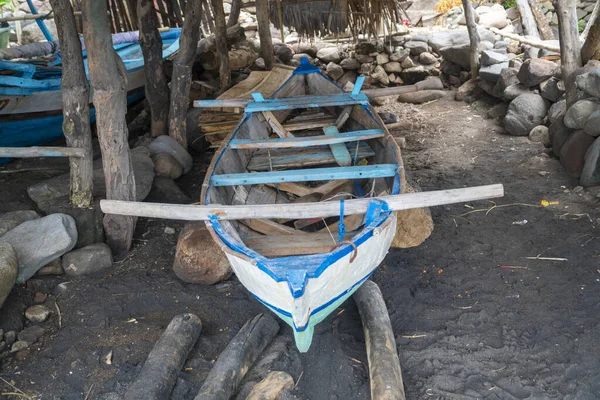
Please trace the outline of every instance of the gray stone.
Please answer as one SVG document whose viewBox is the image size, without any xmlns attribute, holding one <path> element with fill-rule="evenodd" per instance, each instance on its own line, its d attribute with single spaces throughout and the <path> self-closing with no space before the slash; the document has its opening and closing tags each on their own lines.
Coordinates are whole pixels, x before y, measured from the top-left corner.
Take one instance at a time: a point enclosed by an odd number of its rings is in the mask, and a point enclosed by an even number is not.
<svg viewBox="0 0 600 400">
<path fill-rule="evenodd" d="M 410 50 L 410 54 L 414 56 L 419 56 L 421 53 L 426 52 L 429 50 L 429 45 L 425 42 L 412 40 L 404 44 L 404 48 Z"/>
<path fill-rule="evenodd" d="M 410 55 L 410 49 L 406 49 L 402 48 L 403 49 L 396 49 L 390 56 L 390 61 L 396 61 L 401 63 L 402 62 Z"/>
<path fill-rule="evenodd" d="M 344 70 L 343 69 L 340 65 L 333 62 L 329 62 L 326 67 L 326 71 L 327 75 L 335 81 L 337 81 L 344 74 Z"/>
<path fill-rule="evenodd" d="M 275 55 L 284 63 L 286 63 L 292 60 L 294 54 L 293 53 L 292 49 L 286 45 L 280 44 L 274 46 L 275 51 Z"/>
<path fill-rule="evenodd" d="M 40 268 L 71 250 L 77 242 L 77 233 L 75 221 L 71 216 L 64 214 L 52 214 L 42 218 L 25 222 L 12 230 L 0 238 L 0 242 L 10 243 L 16 252 L 19 265 L 19 275 L 16 283 L 23 283 L 35 274 Z"/>
<path fill-rule="evenodd" d="M 437 58 L 432 54 L 428 52 L 424 52 L 419 55 L 419 62 L 425 65 L 429 65 L 434 64 L 437 62 Z"/>
<path fill-rule="evenodd" d="M 519 81 L 526 87 L 533 87 L 550 78 L 558 72 L 558 66 L 553 62 L 547 60 L 536 58 L 530 59 L 523 62 L 518 74 Z"/>
<path fill-rule="evenodd" d="M 584 166 L 581 172 L 580 183 L 583 186 L 587 187 L 600 185 L 600 138 L 596 138 L 592 145 L 589 148 L 586 153 L 584 160 Z"/>
<path fill-rule="evenodd" d="M 527 136 L 534 127 L 542 124 L 547 112 L 549 105 L 547 101 L 540 96 L 535 94 L 522 94 L 510 103 L 509 109 L 504 121 L 505 130 L 510 134 L 514 136 Z"/>
<path fill-rule="evenodd" d="M 150 155 L 154 165 L 155 176 L 160 176 L 167 177 L 172 179 L 176 179 L 180 177 L 183 173 L 183 168 L 179 162 L 169 153 L 158 153 Z"/>
<path fill-rule="evenodd" d="M 441 55 L 443 59 L 451 62 L 458 65 L 464 69 L 470 69 L 470 44 L 466 44 L 456 45 L 444 47 L 438 50 L 437 53 Z"/>
<path fill-rule="evenodd" d="M 439 70 L 433 66 L 420 65 L 415 67 L 403 69 L 399 74 L 401 79 L 407 84 L 413 84 L 423 80 L 430 76 L 439 76 Z"/>
<path fill-rule="evenodd" d="M 398 73 L 402 71 L 402 68 L 399 62 L 389 62 L 385 64 L 384 63 L 383 67 L 386 72 L 391 73 Z"/>
<path fill-rule="evenodd" d="M 62 260 L 59 258 L 42 267 L 38 272 L 37 272 L 35 276 L 53 276 L 65 274 L 62 265 Z"/>
<path fill-rule="evenodd" d="M 487 41 L 482 41 L 481 43 L 480 41 L 479 49 L 480 51 L 491 50 L 494 48 L 494 43 Z"/>
<path fill-rule="evenodd" d="M 372 78 L 375 79 L 384 85 L 389 85 L 389 78 L 386 72 L 382 66 L 378 65 L 377 65 L 371 75 Z"/>
<path fill-rule="evenodd" d="M 18 340 L 26 342 L 30 345 L 38 341 L 40 337 L 44 334 L 45 331 L 43 327 L 34 325 L 25 329 L 18 334 Z"/>
<path fill-rule="evenodd" d="M 397 101 L 407 103 L 420 104 L 439 99 L 445 96 L 447 92 L 440 90 L 425 90 L 421 91 L 400 94 L 397 99 Z"/>
<path fill-rule="evenodd" d="M 338 84 L 343 87 L 348 83 L 351 83 L 353 86 L 356 81 L 358 76 L 357 72 L 353 70 L 348 70 L 350 71 L 346 71 L 338 81 Z"/>
<path fill-rule="evenodd" d="M 441 63 L 439 69 L 440 67 L 441 72 L 447 75 L 458 75 L 463 71 L 460 65 L 458 65 L 448 60 L 444 59 Z"/>
<path fill-rule="evenodd" d="M 193 159 L 189 154 L 176 140 L 169 136 L 165 135 L 162 135 L 153 140 L 149 147 L 150 154 L 167 153 L 171 155 L 180 163 L 183 168 L 184 174 L 187 174 L 191 169 L 193 165 Z"/>
<path fill-rule="evenodd" d="M 480 79 L 479 78 L 478 83 L 479 87 L 484 91 L 491 96 L 501 99 L 501 97 L 500 96 L 496 96 L 494 92 L 495 84 L 486 80 Z"/>
<path fill-rule="evenodd" d="M 355 49 L 356 53 L 358 54 L 362 54 L 366 55 L 370 54 L 375 53 L 379 50 L 377 50 L 377 46 L 375 43 L 369 42 L 361 42 L 356 44 Z"/>
<path fill-rule="evenodd" d="M 564 95 L 565 89 L 564 82 L 557 78 L 553 77 L 540 83 L 540 95 L 550 101 L 554 103 L 558 101 Z"/>
<path fill-rule="evenodd" d="M 529 139 L 533 142 L 538 142 L 543 144 L 547 147 L 551 147 L 552 144 L 550 140 L 549 131 L 548 126 L 540 125 L 535 127 L 530 131 L 529 135 Z"/>
<path fill-rule="evenodd" d="M 520 59 L 516 58 L 511 58 L 509 61 L 509 67 L 511 68 L 515 68 L 518 70 L 520 69 L 523 63 Z"/>
<path fill-rule="evenodd" d="M 508 111 L 509 104 L 502 102 L 498 104 L 497 104 L 489 109 L 486 114 L 486 117 L 489 119 L 503 118 L 507 113 Z"/>
<path fill-rule="evenodd" d="M 533 92 L 520 83 L 518 84 L 513 84 L 506 87 L 503 93 L 503 98 L 508 101 L 511 101 L 515 99 L 519 96 L 523 94 L 528 94 Z"/>
<path fill-rule="evenodd" d="M 17 337 L 17 333 L 14 331 L 7 331 L 4 335 L 4 340 L 8 346 L 10 346 L 15 342 Z"/>
<path fill-rule="evenodd" d="M 495 43 L 494 42 L 493 48 L 496 49 L 506 49 L 509 43 L 509 41 L 505 40 L 500 40 Z"/>
<path fill-rule="evenodd" d="M 407 69 L 415 67 L 415 65 L 413 61 L 410 57 L 406 57 L 401 63 L 401 67 L 404 69 Z"/>
<path fill-rule="evenodd" d="M 455 101 L 463 101 L 470 102 L 481 93 L 481 89 L 480 89 L 478 84 L 479 78 L 475 79 L 469 80 L 457 89 L 455 96 Z"/>
<path fill-rule="evenodd" d="M 37 212 L 32 210 L 19 210 L 5 213 L 0 215 L 0 237 L 12 229 L 16 227 L 22 223 L 27 221 L 40 218 Z"/>
<path fill-rule="evenodd" d="M 375 61 L 374 57 L 369 56 L 369 55 L 360 54 L 356 54 L 355 57 L 356 60 L 361 64 L 367 63 L 371 63 Z M 342 62 L 343 63 L 345 60 L 342 61 Z"/>
<path fill-rule="evenodd" d="M 507 56 L 491 50 L 486 50 L 481 53 L 480 61 L 481 65 L 485 67 L 488 66 L 501 63 L 508 61 L 508 57 Z"/>
<path fill-rule="evenodd" d="M 572 132 L 572 130 L 564 125 L 564 116 L 559 116 L 549 127 L 549 136 L 552 143 L 552 151 L 556 157 L 560 156 L 560 151 L 569 136 Z"/>
<path fill-rule="evenodd" d="M 592 113 L 589 117 L 584 127 L 584 131 L 588 134 L 592 136 L 596 137 L 600 136 L 600 110 Z"/>
<path fill-rule="evenodd" d="M 508 68 L 501 71 L 499 78 L 495 85 L 494 90 L 494 95 L 497 97 L 503 98 L 505 89 L 510 85 L 518 83 L 518 79 L 517 76 L 518 70 L 513 68 Z"/>
<path fill-rule="evenodd" d="M 379 65 L 383 65 L 389 62 L 389 58 L 388 54 L 384 53 L 378 53 L 376 57 L 375 58 L 376 63 Z"/>
<path fill-rule="evenodd" d="M 509 67 L 507 61 L 502 63 L 496 64 L 485 67 L 480 68 L 479 75 L 481 79 L 493 83 L 497 83 L 500 77 L 501 71 Z"/>
<path fill-rule="evenodd" d="M 337 47 L 326 47 L 319 50 L 316 55 L 317 58 L 326 63 L 333 62 L 338 63 L 340 62 L 342 57 L 341 56 L 338 51 Z"/>
<path fill-rule="evenodd" d="M 25 317 L 31 322 L 38 323 L 45 322 L 49 316 L 51 312 L 49 308 L 44 305 L 35 305 L 26 309 L 25 313 Z"/>
<path fill-rule="evenodd" d="M 569 176 L 577 178 L 581 176 L 584 165 L 585 157 L 588 150 L 594 142 L 595 138 L 587 134 L 581 130 L 577 130 L 570 135 L 565 142 L 560 151 L 560 161 Z"/>
<path fill-rule="evenodd" d="M 161 203 L 180 204 L 188 204 L 192 202 L 191 198 L 171 179 L 161 177 L 157 177 L 154 181 L 152 189 L 148 197 L 148 201 Z"/>
<path fill-rule="evenodd" d="M 436 53 L 440 54 L 439 50 L 444 47 L 469 44 L 470 40 L 468 33 L 466 29 L 457 29 L 459 30 L 433 32 L 428 35 L 428 43 Z M 478 31 L 481 41 L 488 41 L 494 43 L 495 39 L 494 34 L 488 30 L 483 28 L 478 28 Z"/>
<path fill-rule="evenodd" d="M 579 89 L 583 91 L 591 96 L 595 97 L 600 98 L 600 68 L 596 68 L 590 72 L 584 73 L 576 77 L 576 83 Z"/>
<path fill-rule="evenodd" d="M 430 76 L 425 79 L 425 80 L 418 82 L 414 84 L 419 91 L 428 90 L 443 90 L 444 86 L 440 78 L 434 76 Z"/>
<path fill-rule="evenodd" d="M 343 69 L 350 70 L 357 70 L 360 68 L 361 62 L 356 58 L 347 58 L 343 60 L 342 60 L 340 64 Z"/>
<path fill-rule="evenodd" d="M 548 117 L 550 124 L 554 123 L 560 116 L 564 117 L 564 116 L 566 112 L 566 100 L 563 99 L 553 104 L 552 105 L 549 109 L 548 113 Z"/>
<path fill-rule="evenodd" d="M 62 260 L 64 268 L 65 274 L 73 277 L 87 275 L 103 271 L 112 267 L 113 259 L 110 247 L 104 243 L 96 243 L 68 253 L 63 256 Z"/>
<path fill-rule="evenodd" d="M 577 20 L 580 20 L 585 18 L 588 14 L 588 12 L 580 8 L 577 8 L 576 10 Z"/>
<path fill-rule="evenodd" d="M 600 104 L 596 101 L 588 99 L 578 101 L 569 108 L 566 112 L 564 122 L 566 126 L 572 129 L 584 129 L 585 126 L 590 116 L 594 113 L 600 110 Z"/>
<path fill-rule="evenodd" d="M 22 341 L 17 341 L 12 345 L 11 350 L 11 352 L 15 353 L 22 350 L 26 349 L 29 347 L 29 343 Z"/>
<path fill-rule="evenodd" d="M 0 309 L 10 293 L 18 275 L 18 261 L 16 253 L 12 246 L 9 244 L 0 242 Z"/>
<path fill-rule="evenodd" d="M 313 58 L 317 56 L 318 49 L 316 47 L 314 43 L 306 41 L 307 42 L 301 42 L 296 45 L 296 53 L 303 53 L 308 55 Z"/>
</svg>

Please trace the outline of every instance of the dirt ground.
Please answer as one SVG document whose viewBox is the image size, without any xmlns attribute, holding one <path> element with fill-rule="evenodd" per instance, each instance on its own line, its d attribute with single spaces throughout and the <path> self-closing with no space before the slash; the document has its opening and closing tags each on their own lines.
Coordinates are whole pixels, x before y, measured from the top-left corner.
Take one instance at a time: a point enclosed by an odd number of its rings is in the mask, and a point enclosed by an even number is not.
<svg viewBox="0 0 600 400">
<path fill-rule="evenodd" d="M 600 326 L 598 316 L 600 301 L 600 188 L 580 190 L 541 144 L 503 134 L 498 122 L 485 119 L 485 105 L 454 102 L 452 96 L 421 106 L 394 103 L 380 108 L 395 112 L 413 124 L 410 130 L 393 132 L 406 138 L 405 164 L 424 191 L 496 183 L 504 183 L 506 195 L 494 203 L 486 201 L 432 208 L 435 228 L 431 237 L 416 249 L 392 250 L 373 277 L 382 289 L 393 324 L 408 399 L 600 399 Z M 213 287 L 185 284 L 177 279 L 171 269 L 177 235 L 165 234 L 165 226 L 180 231 L 183 223 L 161 220 L 139 219 L 132 254 L 106 275 L 69 280 L 62 276 L 30 280 L 26 286 L 16 287 L 0 312 L 0 329 L 21 329 L 25 324 L 23 314 L 37 290 L 51 294 L 47 304 L 54 310 L 42 339 L 18 359 L 9 356 L 2 361 L 0 376 L 15 386 L 0 382 L 2 393 L 18 391 L 39 399 L 116 399 L 136 376 L 156 339 L 174 315 L 193 311 L 203 319 L 203 332 L 178 381 L 172 399 L 193 399 L 215 359 L 246 320 L 266 310 L 234 278 Z M 285 324 L 258 367 L 250 371 L 238 399 L 270 369 L 288 371 L 297 383 L 290 399 L 329 400 L 360 400 L 369 398 L 368 368 L 360 319 L 351 299 L 318 327 L 312 347 L 307 354 L 299 354 L 294 348 L 291 331 Z M 48 177 L 47 173 L 25 172 L 17 174 L 0 174 L 0 212 L 32 206 L 24 190 L 31 181 Z M 193 171 L 177 183 L 197 199 L 208 156 L 196 157 Z M 562 262 L 527 258 L 539 256 L 566 259 Z M 541 199 L 559 203 L 545 208 L 539 207 Z M 60 282 L 68 282 L 62 291 L 55 289 Z M 64 172 L 66 165 L 53 160 Z"/>
</svg>

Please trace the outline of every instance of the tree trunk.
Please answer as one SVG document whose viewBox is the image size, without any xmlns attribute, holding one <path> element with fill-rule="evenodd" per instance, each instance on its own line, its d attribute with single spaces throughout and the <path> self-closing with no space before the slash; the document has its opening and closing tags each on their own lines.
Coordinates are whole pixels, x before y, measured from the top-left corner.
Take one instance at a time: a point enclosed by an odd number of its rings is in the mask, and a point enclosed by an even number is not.
<svg viewBox="0 0 600 400">
<path fill-rule="evenodd" d="M 553 4 L 556 10 L 559 26 L 559 31 L 561 55 L 561 66 L 566 92 L 567 107 L 569 107 L 577 100 L 577 90 L 574 73 L 576 69 L 582 66 L 582 61 L 580 44 L 578 34 L 578 22 L 576 12 L 575 0 L 554 0 Z"/>
<path fill-rule="evenodd" d="M 242 0 L 233 0 L 231 5 L 231 9 L 227 25 L 228 28 L 236 25 L 238 22 L 239 17 L 242 6 Z"/>
<path fill-rule="evenodd" d="M 600 0 L 598 0 L 585 28 L 581 36 L 582 46 L 581 52 L 582 62 L 585 65 L 589 60 L 593 59 L 600 60 Z"/>
<path fill-rule="evenodd" d="M 524 33 L 529 36 L 540 38 L 539 32 L 537 28 L 536 22 L 531 9 L 529 5 L 528 0 L 516 0 L 516 2 L 521 19 L 522 24 L 524 29 Z"/>
<path fill-rule="evenodd" d="M 162 51 L 163 43 L 158 28 L 158 18 L 153 4 L 153 0 L 138 0 L 138 11 L 140 32 L 139 36 L 145 64 L 145 75 L 146 81 L 145 88 L 145 92 L 151 111 L 151 133 L 152 137 L 168 134 L 169 91 L 164 72 L 162 56 Z"/>
<path fill-rule="evenodd" d="M 173 77 L 171 83 L 171 94 L 169 131 L 169 135 L 176 140 L 187 150 L 186 117 L 189 104 L 189 97 L 192 75 L 192 67 L 196 56 L 196 52 L 200 35 L 200 25 L 202 6 L 200 0 L 187 0 L 185 13 L 186 17 L 180 37 L 180 48 L 173 65 Z"/>
<path fill-rule="evenodd" d="M 82 4 L 83 14 L 84 36 L 88 56 L 89 74 L 93 89 L 93 102 L 96 110 L 97 130 L 101 148 L 107 199 L 135 201 L 135 182 L 128 142 L 128 132 L 126 123 L 127 101 L 127 87 L 125 66 L 112 46 L 106 0 L 84 0 Z M 131 245 L 136 219 L 128 216 L 105 214 L 104 225 L 107 241 L 117 260 L 123 259 Z"/>
<path fill-rule="evenodd" d="M 548 21 L 542 10 L 540 3 L 540 0 L 528 0 L 535 20 L 540 34 L 543 40 L 554 40 L 555 38 L 552 30 L 549 25 Z"/>
<path fill-rule="evenodd" d="M 271 36 L 269 16 L 269 5 L 268 0 L 256 0 L 256 13 L 261 51 L 261 56 L 264 60 L 266 68 L 269 70 L 273 68 L 275 63 L 274 51 Z"/>
<path fill-rule="evenodd" d="M 63 132 L 69 147 L 80 148 L 84 151 L 84 157 L 70 157 L 70 182 L 71 202 L 74 207 L 87 208 L 91 206 L 93 201 L 92 191 L 93 187 L 93 154 L 91 140 L 91 134 L 89 108 L 89 90 L 83 62 L 81 44 L 77 31 L 76 23 L 71 4 L 69 0 L 51 0 L 51 5 L 55 13 L 55 19 L 61 48 L 63 68 L 69 73 L 63 75 L 61 83 L 64 119 L 63 124 Z"/>
<path fill-rule="evenodd" d="M 479 50 L 480 38 L 478 33 L 474 15 L 474 11 L 471 4 L 471 0 L 462 0 L 465 16 L 466 23 L 470 40 L 470 55 L 471 79 L 475 79 L 478 75 L 480 65 L 479 60 Z"/>
<path fill-rule="evenodd" d="M 229 64 L 229 52 L 227 42 L 227 30 L 222 0 L 211 0 L 215 17 L 215 33 L 217 52 L 219 60 L 220 93 L 223 92 L 229 88 L 231 81 L 231 74 Z"/>
</svg>

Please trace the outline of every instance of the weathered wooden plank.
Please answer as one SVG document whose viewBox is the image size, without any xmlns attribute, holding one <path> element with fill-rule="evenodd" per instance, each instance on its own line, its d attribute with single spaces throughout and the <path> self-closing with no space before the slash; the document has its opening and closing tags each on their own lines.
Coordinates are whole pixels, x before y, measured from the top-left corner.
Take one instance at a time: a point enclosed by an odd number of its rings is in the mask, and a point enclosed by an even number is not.
<svg viewBox="0 0 600 400">
<path fill-rule="evenodd" d="M 242 220 L 241 222 L 249 228 L 257 232 L 267 235 L 287 235 L 306 234 L 306 232 L 301 231 L 276 222 L 268 219 L 252 219 L 248 220 Z"/>
<path fill-rule="evenodd" d="M 194 102 L 194 107 L 205 108 L 240 107 L 245 107 L 247 112 L 255 112 L 270 111 L 287 110 L 301 108 L 312 108 L 338 106 L 342 106 L 356 104 L 368 104 L 368 98 L 364 93 L 354 94 L 345 93 L 336 95 L 324 96 L 306 96 L 275 99 L 268 99 L 258 102 L 253 102 L 245 100 L 198 100 Z"/>
<path fill-rule="evenodd" d="M 335 234 L 333 238 L 328 232 L 323 233 L 307 233 L 303 235 L 294 236 L 292 241 L 289 236 L 278 235 L 280 236 L 262 236 L 242 237 L 243 242 L 250 248 L 266 257 L 278 257 L 296 255 L 306 255 L 330 252 L 338 243 L 339 237 Z M 345 235 L 344 240 L 350 240 L 355 233 L 351 232 Z"/>
<path fill-rule="evenodd" d="M 268 111 L 263 111 L 262 114 L 271 127 L 273 131 L 281 138 L 293 138 L 294 136 L 284 128 L 281 124 L 273 114 L 272 112 Z"/>
<path fill-rule="evenodd" d="M 383 131 L 378 129 L 338 133 L 334 136 L 320 136 L 298 137 L 289 138 L 260 140 L 244 139 L 233 139 L 230 143 L 231 149 L 263 149 L 268 148 L 272 149 L 277 148 L 296 148 L 309 147 L 321 145 L 329 145 L 378 138 L 384 135 Z M 344 149 L 347 153 L 348 151 L 344 145 Z M 335 126 L 330 128 L 336 129 Z"/>
<path fill-rule="evenodd" d="M 298 122 L 291 122 L 283 125 L 284 128 L 289 131 L 307 130 L 310 129 L 321 128 L 332 125 L 335 120 L 331 117 L 324 117 L 326 118 L 321 118 L 310 121 Z"/>
<path fill-rule="evenodd" d="M 0 147 L 0 157 L 15 158 L 24 158 L 47 157 L 84 157 L 86 153 L 85 149 L 81 148 L 57 147 Z"/>
<path fill-rule="evenodd" d="M 333 155 L 337 163 L 341 166 L 350 166 L 352 163 L 352 159 L 349 152 L 347 148 L 344 144 L 339 143 L 329 144 L 329 145 Z M 323 129 L 325 136 L 326 136 L 333 140 L 338 139 L 339 132 L 336 126 L 330 126 Z M 380 131 L 382 136 L 383 136 L 383 131 Z"/>
</svg>

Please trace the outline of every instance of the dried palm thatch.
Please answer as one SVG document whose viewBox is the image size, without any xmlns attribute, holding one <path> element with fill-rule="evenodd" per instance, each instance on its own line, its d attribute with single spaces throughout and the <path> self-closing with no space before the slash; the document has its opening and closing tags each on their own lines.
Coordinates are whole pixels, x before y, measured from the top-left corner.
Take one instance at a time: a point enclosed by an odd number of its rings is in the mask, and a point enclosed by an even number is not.
<svg viewBox="0 0 600 400">
<path fill-rule="evenodd" d="M 388 27 L 400 22 L 401 20 L 395 0 L 281 0 L 282 17 L 284 25 L 294 29 L 300 36 L 307 37 L 323 36 L 327 34 L 337 34 L 345 32 L 349 28 L 354 37 L 359 34 L 376 35 L 381 32 L 383 21 Z M 270 0 L 270 18 L 276 27 L 279 23 L 277 0 Z"/>
</svg>

